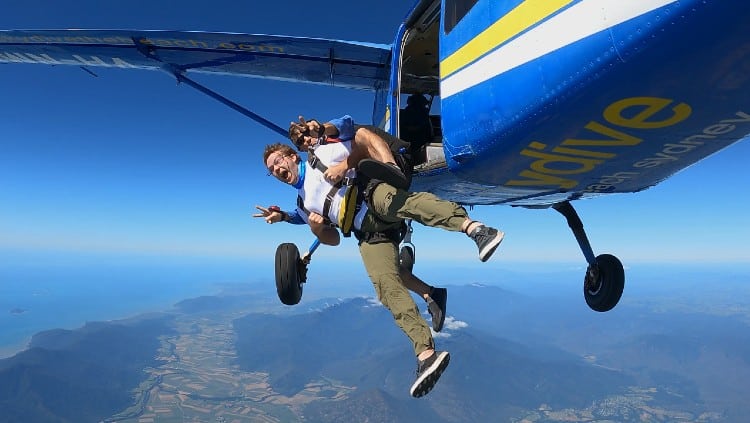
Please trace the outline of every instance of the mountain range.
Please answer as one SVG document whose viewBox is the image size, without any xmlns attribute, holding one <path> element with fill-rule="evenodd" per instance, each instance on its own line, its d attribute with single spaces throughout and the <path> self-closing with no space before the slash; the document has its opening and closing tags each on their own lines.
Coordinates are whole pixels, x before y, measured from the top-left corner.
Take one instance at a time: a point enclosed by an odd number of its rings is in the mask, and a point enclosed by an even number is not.
<svg viewBox="0 0 750 423">
<path fill-rule="evenodd" d="M 701 421 L 741 422 L 750 414 L 750 331 L 748 331 L 748 309 L 736 308 L 736 300 L 716 298 L 702 310 L 684 306 L 683 302 L 651 296 L 645 306 L 639 297 L 627 298 L 612 312 L 596 313 L 585 308 L 580 298 L 561 293 L 559 286 L 540 284 L 542 295 L 523 294 L 480 284 L 449 286 L 448 316 L 443 332 L 435 336 L 438 349 L 450 350 L 452 362 L 433 391 L 424 398 L 414 399 L 407 394 L 417 366 L 408 339 L 395 324 L 389 312 L 373 298 L 316 298 L 310 295 L 294 307 L 280 306 L 272 291 L 266 296 L 252 295 L 201 297 L 180 302 L 171 312 L 144 315 L 122 321 L 92 322 L 77 330 L 49 330 L 35 336 L 27 350 L 0 362 L 0 420 L 4 422 L 101 422 L 131 407 L 128 416 L 138 416 L 133 409 L 135 389 L 142 389 L 149 368 L 157 368 L 176 354 L 170 340 L 176 337 L 201 337 L 211 346 L 211 336 L 200 322 L 214 322 L 212 327 L 230 338 L 217 339 L 216 348 L 230 348 L 233 372 L 267 375 L 268 393 L 288 399 L 284 416 L 294 415 L 306 422 Z M 321 386 L 312 399 L 295 402 L 301 392 Z M 721 301 L 733 301 L 733 313 L 724 313 Z M 212 398 L 210 387 L 194 397 Z M 243 392 L 233 392 L 232 398 L 242 398 Z M 212 375 L 212 369 L 201 369 L 203 374 Z"/>
</svg>

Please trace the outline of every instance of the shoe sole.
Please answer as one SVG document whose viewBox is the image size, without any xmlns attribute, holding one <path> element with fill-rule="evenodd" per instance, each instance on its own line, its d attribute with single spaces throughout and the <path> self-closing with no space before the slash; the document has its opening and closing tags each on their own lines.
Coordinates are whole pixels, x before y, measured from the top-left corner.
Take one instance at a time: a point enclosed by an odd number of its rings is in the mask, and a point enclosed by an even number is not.
<svg viewBox="0 0 750 423">
<path fill-rule="evenodd" d="M 407 190 L 409 187 L 409 182 L 399 168 L 393 166 L 388 164 L 371 159 L 364 159 L 359 162 L 357 170 L 370 178 L 380 180 L 398 189 Z"/>
<path fill-rule="evenodd" d="M 447 290 L 444 300 L 446 300 L 441 308 L 436 301 L 435 303 L 438 307 L 440 314 L 439 318 L 437 320 L 431 313 L 433 330 L 436 332 L 440 332 L 443 328 L 446 315 L 447 301 Z"/>
<path fill-rule="evenodd" d="M 504 232 L 499 231 L 493 240 L 482 249 L 479 254 L 480 261 L 485 262 L 490 258 L 504 238 Z"/>
<path fill-rule="evenodd" d="M 433 330 L 436 332 L 440 332 L 442 329 L 444 325 L 445 315 L 445 313 L 441 313 L 441 314 L 440 318 L 436 321 L 434 318 L 432 322 L 433 324 Z"/>
<path fill-rule="evenodd" d="M 418 398 L 424 396 L 432 390 L 445 369 L 447 368 L 450 360 L 450 354 L 446 351 L 442 351 L 438 356 L 431 366 L 419 376 L 410 389 L 411 396 Z"/>
<path fill-rule="evenodd" d="M 431 317 L 433 331 L 438 332 L 442 330 L 444 323 L 445 317 L 445 313 L 440 310 L 438 311 L 439 315 L 436 319 L 436 317 L 429 309 L 429 305 L 428 307 L 428 311 Z"/>
</svg>

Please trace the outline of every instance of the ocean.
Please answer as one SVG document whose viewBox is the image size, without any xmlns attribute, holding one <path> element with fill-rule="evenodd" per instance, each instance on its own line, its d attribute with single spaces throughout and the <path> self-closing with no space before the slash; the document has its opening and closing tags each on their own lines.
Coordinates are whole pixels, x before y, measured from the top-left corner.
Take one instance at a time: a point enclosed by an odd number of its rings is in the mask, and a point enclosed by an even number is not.
<svg viewBox="0 0 750 423">
<path fill-rule="evenodd" d="M 274 264 L 272 259 L 129 257 L 78 255 L 46 255 L 10 254 L 0 249 L 0 358 L 5 358 L 25 349 L 34 333 L 55 328 L 76 329 L 88 322 L 123 319 L 147 312 L 169 311 L 178 301 L 203 295 L 213 295 L 258 287 L 272 299 L 276 297 L 273 275 Z M 745 304 L 750 293 L 747 282 L 750 275 L 750 264 L 665 265 L 637 265 L 627 268 L 626 286 L 622 303 L 630 303 L 636 298 L 677 298 L 697 309 L 712 308 L 717 305 L 737 302 Z M 461 285 L 473 282 L 499 286 L 512 291 L 536 295 L 543 291 L 560 301 L 572 301 L 585 307 L 581 293 L 581 283 L 585 266 L 579 264 L 573 267 L 547 263 L 543 267 L 551 269 L 553 277 L 530 272 L 528 264 L 510 270 L 505 262 L 497 267 L 473 264 L 445 264 L 420 260 L 415 272 L 424 280 L 437 286 Z M 305 293 L 306 298 L 366 296 L 374 295 L 371 284 L 358 260 L 346 261 L 345 266 L 330 257 L 321 256 L 310 265 Z"/>
<path fill-rule="evenodd" d="M 33 335 L 38 332 L 56 328 L 75 329 L 90 321 L 102 321 L 122 319 L 146 312 L 165 311 L 181 300 L 198 296 L 220 294 L 227 286 L 257 282 L 257 266 L 250 263 L 196 260 L 150 260 L 80 260 L 49 262 L 43 264 L 25 263 L 0 263 L 0 358 L 9 357 L 25 348 Z M 271 272 L 264 277 L 271 285 L 273 276 Z"/>
</svg>

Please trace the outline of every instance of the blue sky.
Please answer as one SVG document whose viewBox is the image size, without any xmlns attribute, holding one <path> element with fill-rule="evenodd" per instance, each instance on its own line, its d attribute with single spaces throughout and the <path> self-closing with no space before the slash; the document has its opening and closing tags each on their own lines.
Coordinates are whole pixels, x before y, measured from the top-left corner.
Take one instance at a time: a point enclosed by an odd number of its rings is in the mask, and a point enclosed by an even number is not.
<svg viewBox="0 0 750 423">
<path fill-rule="evenodd" d="M 314 239 L 305 228 L 269 224 L 250 218 L 254 204 L 292 206 L 294 191 L 267 177 L 260 158 L 264 144 L 281 141 L 280 137 L 214 100 L 157 72 L 96 68 L 97 79 L 75 67 L 31 65 L 0 65 L 0 220 L 0 265 L 63 253 L 94 260 L 106 256 L 244 258 L 271 259 L 277 243 L 294 242 L 303 247 Z M 612 252 L 626 264 L 641 262 L 750 262 L 749 231 L 745 218 L 748 207 L 746 159 L 750 156 L 750 143 L 745 141 L 726 149 L 645 192 L 609 196 L 575 203 L 596 253 Z M 389 43 L 411 4 L 396 0 L 379 1 L 377 8 L 353 5 L 346 1 L 307 2 L 165 1 L 106 2 L 98 1 L 4 1 L 0 29 L 163 29 L 282 34 Z M 373 96 L 364 92 L 246 78 L 194 76 L 197 80 L 284 127 L 299 114 L 324 119 L 349 113 L 362 123 L 370 119 Z M 506 230 L 507 238 L 494 262 L 580 262 L 584 259 L 562 216 L 551 210 L 526 210 L 501 206 L 475 208 L 472 216 Z M 414 237 L 421 259 L 476 262 L 474 245 L 459 235 L 419 227 Z M 321 250 L 324 257 L 357 256 L 354 240 L 346 240 L 342 248 Z"/>
</svg>

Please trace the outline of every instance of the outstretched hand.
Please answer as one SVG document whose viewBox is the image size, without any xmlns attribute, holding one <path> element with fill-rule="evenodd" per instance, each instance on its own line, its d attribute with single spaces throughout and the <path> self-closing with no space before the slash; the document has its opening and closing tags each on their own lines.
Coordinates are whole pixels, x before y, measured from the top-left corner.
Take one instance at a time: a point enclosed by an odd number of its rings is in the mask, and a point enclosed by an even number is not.
<svg viewBox="0 0 750 423">
<path fill-rule="evenodd" d="M 308 134 L 313 137 L 317 138 L 321 136 L 323 132 L 323 127 L 318 121 L 314 119 L 308 121 L 301 115 L 298 117 L 299 121 L 297 122 L 290 122 L 290 136 L 294 135 L 299 136 Z"/>
<path fill-rule="evenodd" d="M 299 122 L 290 122 L 289 133 L 289 137 L 292 142 L 300 151 L 304 151 L 311 147 L 323 134 L 325 127 L 316 120 L 306 121 L 302 115 L 298 116 Z"/>
<path fill-rule="evenodd" d="M 262 213 L 256 213 L 252 214 L 252 217 L 257 218 L 264 218 L 267 224 L 272 224 L 278 222 L 282 220 L 282 216 L 281 212 L 273 210 L 257 205 L 254 207 Z"/>
<path fill-rule="evenodd" d="M 304 117 L 300 115 L 298 117 L 300 125 L 309 130 L 311 136 L 316 138 L 320 137 L 323 133 L 324 129 L 322 125 L 318 121 L 314 119 L 306 121 Z"/>
</svg>

